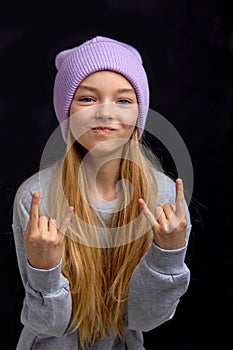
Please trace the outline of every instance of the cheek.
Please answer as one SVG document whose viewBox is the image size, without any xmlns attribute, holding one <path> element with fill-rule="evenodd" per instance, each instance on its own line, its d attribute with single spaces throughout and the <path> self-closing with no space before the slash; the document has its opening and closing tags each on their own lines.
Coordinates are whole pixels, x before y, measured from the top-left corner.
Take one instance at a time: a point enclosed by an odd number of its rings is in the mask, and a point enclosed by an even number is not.
<svg viewBox="0 0 233 350">
<path fill-rule="evenodd" d="M 78 113 L 78 111 L 79 113 L 81 109 L 76 100 L 74 99 L 71 103 L 70 107 L 69 116 L 71 116 Z"/>
<path fill-rule="evenodd" d="M 76 139 L 80 138 L 87 130 L 87 126 L 90 119 L 90 117 L 87 113 L 82 110 L 79 111 L 73 114 L 70 114 L 69 121 L 69 127 L 71 131 L 71 132 L 75 138 Z M 72 113 L 72 110 L 71 111 Z"/>
<path fill-rule="evenodd" d="M 128 128 L 134 127 L 132 128 L 134 128 L 137 123 L 139 110 L 138 109 L 137 105 L 129 108 L 122 109 L 121 113 L 119 115 L 119 122 L 128 126 Z"/>
</svg>

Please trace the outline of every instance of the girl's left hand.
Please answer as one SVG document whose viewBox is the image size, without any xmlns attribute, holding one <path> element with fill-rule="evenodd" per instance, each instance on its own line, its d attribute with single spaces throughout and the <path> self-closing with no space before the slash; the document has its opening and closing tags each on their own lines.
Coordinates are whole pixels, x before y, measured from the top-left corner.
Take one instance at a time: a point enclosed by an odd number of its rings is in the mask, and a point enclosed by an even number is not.
<svg viewBox="0 0 233 350">
<path fill-rule="evenodd" d="M 142 209 L 144 214 L 148 220 L 152 228 L 154 236 L 154 242 L 161 248 L 167 250 L 172 250 L 181 248 L 185 246 L 186 242 L 186 230 L 187 222 L 185 212 L 185 201 L 183 189 L 183 184 L 181 179 L 176 179 L 176 203 L 175 205 L 168 203 L 157 206 L 153 215 L 146 205 L 143 199 L 139 199 L 139 204 Z"/>
</svg>

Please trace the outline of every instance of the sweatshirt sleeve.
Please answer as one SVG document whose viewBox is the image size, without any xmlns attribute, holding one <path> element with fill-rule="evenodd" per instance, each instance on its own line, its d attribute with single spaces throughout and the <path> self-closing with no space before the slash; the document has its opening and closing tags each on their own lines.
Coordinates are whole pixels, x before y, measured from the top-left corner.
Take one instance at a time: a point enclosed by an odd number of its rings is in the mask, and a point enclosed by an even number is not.
<svg viewBox="0 0 233 350">
<path fill-rule="evenodd" d="M 144 256 L 139 264 L 134 271 L 131 278 L 128 306 L 128 328 L 143 331 L 150 331 L 173 317 L 180 298 L 186 291 L 188 287 L 190 278 L 190 274 L 189 270 L 184 262 L 186 247 L 176 250 L 167 251 L 160 248 L 153 243 L 148 253 Z"/>
<path fill-rule="evenodd" d="M 21 313 L 21 323 L 34 334 L 41 337 L 55 336 L 59 336 L 65 333 L 70 321 L 72 308 L 71 298 L 68 280 L 61 274 L 61 260 L 59 265 L 49 270 L 34 269 L 27 260 L 24 244 L 24 234 L 29 216 L 29 211 L 32 193 L 41 190 L 37 185 L 36 177 L 34 176 L 20 186 L 16 193 L 13 208 L 13 220 L 12 227 L 14 238 L 19 269 L 25 292 L 25 296 Z"/>
<path fill-rule="evenodd" d="M 188 288 L 190 280 L 190 271 L 185 263 L 185 259 L 191 228 L 190 216 L 187 204 L 186 205 L 186 217 L 187 221 L 186 236 L 186 245 L 180 249 L 172 250 L 166 250 L 162 249 L 152 242 L 150 250 L 145 254 L 135 269 L 131 277 L 128 304 L 128 328 L 140 331 L 149 331 L 157 327 L 163 323 L 169 320 L 174 316 L 176 309 L 181 297 L 184 295 Z M 175 185 L 174 181 L 164 175 L 160 174 L 158 203 L 171 203 L 175 204 Z"/>
</svg>

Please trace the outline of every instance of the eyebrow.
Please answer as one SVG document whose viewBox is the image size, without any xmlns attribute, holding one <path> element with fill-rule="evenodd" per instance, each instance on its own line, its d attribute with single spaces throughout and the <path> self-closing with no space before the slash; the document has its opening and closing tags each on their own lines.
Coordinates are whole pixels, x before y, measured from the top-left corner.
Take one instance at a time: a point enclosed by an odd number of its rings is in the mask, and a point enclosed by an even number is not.
<svg viewBox="0 0 233 350">
<path fill-rule="evenodd" d="M 92 86 L 84 85 L 80 84 L 79 87 L 79 89 L 92 91 L 97 92 L 98 90 L 99 89 Z M 120 88 L 116 90 L 116 92 L 121 93 L 134 93 L 134 89 L 132 88 Z"/>
</svg>

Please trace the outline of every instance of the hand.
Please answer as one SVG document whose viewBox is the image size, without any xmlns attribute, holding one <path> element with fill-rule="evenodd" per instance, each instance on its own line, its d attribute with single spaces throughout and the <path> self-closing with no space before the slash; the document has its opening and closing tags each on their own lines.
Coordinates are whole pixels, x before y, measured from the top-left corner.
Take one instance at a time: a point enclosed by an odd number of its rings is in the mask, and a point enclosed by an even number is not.
<svg viewBox="0 0 233 350">
<path fill-rule="evenodd" d="M 139 199 L 139 204 L 142 209 L 144 214 L 148 220 L 152 228 L 154 237 L 154 241 L 160 248 L 168 250 L 178 249 L 185 246 L 186 230 L 187 222 L 185 212 L 185 200 L 184 196 L 182 180 L 177 178 L 176 183 L 176 205 L 170 204 L 171 203 L 162 204 L 155 208 L 155 215 L 153 215 L 146 205 L 143 199 Z"/>
<path fill-rule="evenodd" d="M 56 228 L 56 220 L 50 220 L 45 216 L 39 216 L 39 206 L 40 194 L 36 191 L 32 196 L 29 219 L 24 237 L 24 241 L 28 260 L 31 265 L 35 268 L 42 269 L 50 269 L 58 265 L 60 261 L 62 255 L 64 236 L 67 230 L 67 228 L 73 214 L 73 208 L 70 206 L 65 215 L 61 225 L 59 229 Z"/>
</svg>

